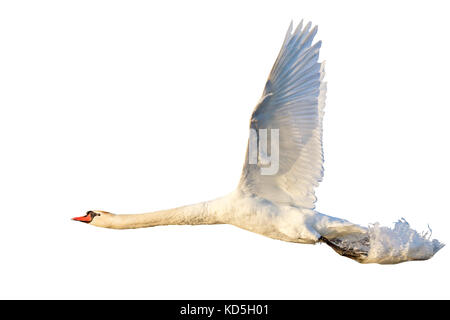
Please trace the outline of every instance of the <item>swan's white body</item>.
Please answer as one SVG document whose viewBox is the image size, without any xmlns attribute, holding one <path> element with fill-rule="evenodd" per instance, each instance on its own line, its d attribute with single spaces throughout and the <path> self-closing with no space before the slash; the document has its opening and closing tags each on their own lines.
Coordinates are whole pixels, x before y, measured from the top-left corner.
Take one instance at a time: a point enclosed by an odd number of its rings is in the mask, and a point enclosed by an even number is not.
<svg viewBox="0 0 450 320">
<path fill-rule="evenodd" d="M 221 198 L 197 204 L 162 211 L 140 214 L 124 214 L 118 215 L 102 211 L 95 211 L 102 215 L 93 219 L 91 225 L 116 229 L 122 229 L 139 228 L 166 225 L 193 225 L 216 224 L 230 224 L 246 230 L 272 238 L 291 242 L 312 244 L 317 242 L 322 235 L 331 238 L 357 232 L 364 233 L 368 230 L 344 220 L 327 216 L 312 210 L 286 205 L 279 205 L 258 197 L 246 195 L 237 190 Z"/>
<path fill-rule="evenodd" d="M 184 207 L 143 214 L 117 215 L 102 211 L 91 211 L 85 217 L 75 218 L 95 226 L 119 229 L 148 227 L 160 225 L 187 224 L 193 225 L 204 224 L 230 224 L 246 230 L 284 241 L 312 244 L 323 240 L 339 253 L 361 262 L 395 263 L 410 260 L 419 260 L 428 259 L 443 246 L 436 240 L 432 241 L 410 229 L 406 222 L 400 234 L 392 235 L 389 229 L 365 228 L 341 219 L 328 216 L 315 211 L 315 200 L 314 189 L 323 178 L 322 121 L 324 112 L 326 85 L 323 81 L 324 75 L 324 63 L 318 63 L 320 43 L 311 44 L 317 31 L 317 27 L 312 28 L 310 23 L 304 27 L 300 24 L 293 32 L 291 24 L 278 57 L 269 76 L 262 97 L 252 114 L 250 126 L 255 133 L 265 130 L 277 129 L 279 136 L 278 142 L 279 160 L 276 170 L 270 174 L 263 174 L 261 170 L 268 166 L 261 158 L 251 159 L 252 155 L 248 149 L 240 184 L 235 191 L 222 198 Z"/>
</svg>

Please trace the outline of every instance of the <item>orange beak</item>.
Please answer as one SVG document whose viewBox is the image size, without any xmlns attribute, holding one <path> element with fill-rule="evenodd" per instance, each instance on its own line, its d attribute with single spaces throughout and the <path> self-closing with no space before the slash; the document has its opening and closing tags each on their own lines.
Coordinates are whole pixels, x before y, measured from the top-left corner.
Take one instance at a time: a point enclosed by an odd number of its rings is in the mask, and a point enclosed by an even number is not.
<svg viewBox="0 0 450 320">
<path fill-rule="evenodd" d="M 92 221 L 92 216 L 89 211 L 85 216 L 77 217 L 72 218 L 72 220 L 79 221 L 83 222 L 88 223 Z"/>
</svg>

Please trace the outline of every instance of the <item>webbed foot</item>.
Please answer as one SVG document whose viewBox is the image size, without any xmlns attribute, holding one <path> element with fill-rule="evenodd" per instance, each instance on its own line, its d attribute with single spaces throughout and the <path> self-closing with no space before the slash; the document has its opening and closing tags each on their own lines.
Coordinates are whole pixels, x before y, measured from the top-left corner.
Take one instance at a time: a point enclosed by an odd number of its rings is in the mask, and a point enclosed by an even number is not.
<svg viewBox="0 0 450 320">
<path fill-rule="evenodd" d="M 322 236 L 319 238 L 319 242 L 324 242 L 340 255 L 350 258 L 359 262 L 363 261 L 367 258 L 370 246 L 369 236 L 367 236 L 360 238 L 354 241 L 343 240 L 338 238 L 331 239 L 331 240 Z"/>
</svg>

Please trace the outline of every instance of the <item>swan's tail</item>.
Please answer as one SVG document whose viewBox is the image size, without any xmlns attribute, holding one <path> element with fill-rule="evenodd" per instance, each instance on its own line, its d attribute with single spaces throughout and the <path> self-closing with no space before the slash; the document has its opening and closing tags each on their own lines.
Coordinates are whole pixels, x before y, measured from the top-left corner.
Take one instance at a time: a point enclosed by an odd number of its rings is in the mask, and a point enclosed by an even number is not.
<svg viewBox="0 0 450 320">
<path fill-rule="evenodd" d="M 336 237 L 322 236 L 319 241 L 324 242 L 341 255 L 348 257 L 362 263 L 394 264 L 407 261 L 418 260 L 427 260 L 434 256 L 444 245 L 444 244 L 435 239 L 431 239 L 431 231 L 420 234 L 410 226 L 406 220 L 402 219 L 395 223 L 394 228 L 383 227 L 376 223 L 372 225 L 364 232 L 342 234 Z"/>
</svg>

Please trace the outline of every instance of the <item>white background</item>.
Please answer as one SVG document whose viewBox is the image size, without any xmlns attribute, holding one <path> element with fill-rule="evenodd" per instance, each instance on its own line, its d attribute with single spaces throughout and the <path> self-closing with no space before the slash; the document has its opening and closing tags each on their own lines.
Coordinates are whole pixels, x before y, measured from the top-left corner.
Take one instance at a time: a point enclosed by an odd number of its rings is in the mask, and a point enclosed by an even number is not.
<svg viewBox="0 0 450 320">
<path fill-rule="evenodd" d="M 0 298 L 183 298 L 190 299 L 241 298 L 266 299 L 353 298 L 449 298 L 449 247 L 445 247 L 432 260 L 394 265 L 363 265 L 342 257 L 324 245 L 301 245 L 277 241 L 230 226 L 174 226 L 122 231 L 96 228 L 69 220 L 93 208 L 119 213 L 139 213 L 203 201 L 223 195 L 236 188 L 244 159 L 250 113 L 257 102 L 291 19 L 297 22 L 302 18 L 319 25 L 318 39 L 323 39 L 321 59 L 327 61 L 328 96 L 324 123 L 325 177 L 318 191 L 317 209 L 321 212 L 365 225 L 377 221 L 389 226 L 403 216 L 416 228 L 424 231 L 430 223 L 434 237 L 449 243 L 449 161 L 450 108 L 448 76 L 450 72 L 449 9 L 445 1 L 229 1 L 219 2 L 177 1 L 87 1 L 1 1 L 0 13 Z"/>
</svg>

